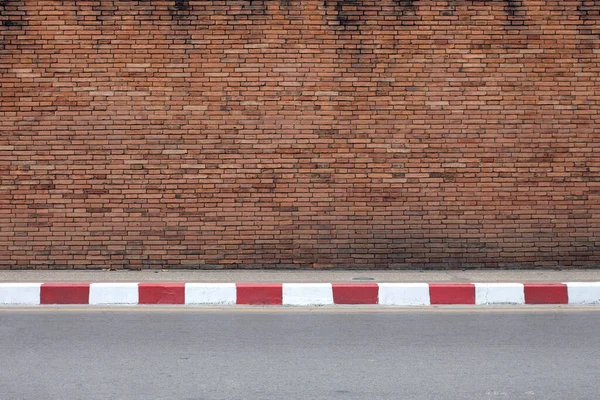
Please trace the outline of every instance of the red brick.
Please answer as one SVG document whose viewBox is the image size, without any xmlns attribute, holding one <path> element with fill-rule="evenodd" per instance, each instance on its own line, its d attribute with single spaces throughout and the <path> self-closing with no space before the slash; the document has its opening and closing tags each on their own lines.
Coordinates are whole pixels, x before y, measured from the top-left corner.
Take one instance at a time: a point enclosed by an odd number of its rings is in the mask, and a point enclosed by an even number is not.
<svg viewBox="0 0 600 400">
<path fill-rule="evenodd" d="M 550 0 L 534 4 L 522 3 L 512 15 L 501 5 L 483 3 L 450 9 L 446 1 L 407 4 L 371 2 L 306 8 L 301 17 L 295 6 L 243 7 L 235 3 L 214 3 L 177 10 L 162 3 L 145 3 L 143 9 L 126 2 L 107 0 L 97 7 L 28 0 L 7 0 L 0 5 L 0 77 L 0 152 L 1 268 L 229 268 L 269 266 L 287 268 L 511 268 L 596 266 L 600 261 L 597 153 L 599 62 L 592 38 L 600 35 L 599 16 Z"/>
</svg>

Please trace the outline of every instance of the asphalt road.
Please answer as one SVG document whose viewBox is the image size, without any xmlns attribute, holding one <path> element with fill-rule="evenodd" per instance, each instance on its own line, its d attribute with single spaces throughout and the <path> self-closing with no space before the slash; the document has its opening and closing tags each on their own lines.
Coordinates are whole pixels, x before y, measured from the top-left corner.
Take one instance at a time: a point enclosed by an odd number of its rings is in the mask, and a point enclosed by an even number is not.
<svg viewBox="0 0 600 400">
<path fill-rule="evenodd" d="M 205 310 L 181 308 L 177 309 L 141 308 L 110 310 L 65 308 L 60 310 L 0 309 L 0 399 L 275 399 L 279 400 L 314 399 L 462 399 L 598 399 L 600 391 L 600 310 L 551 310 L 526 311 L 514 310 L 470 312 L 453 309 L 439 312 L 391 310 L 384 312 L 319 309 L 315 311 L 279 309 L 275 311 L 260 309 Z"/>
</svg>

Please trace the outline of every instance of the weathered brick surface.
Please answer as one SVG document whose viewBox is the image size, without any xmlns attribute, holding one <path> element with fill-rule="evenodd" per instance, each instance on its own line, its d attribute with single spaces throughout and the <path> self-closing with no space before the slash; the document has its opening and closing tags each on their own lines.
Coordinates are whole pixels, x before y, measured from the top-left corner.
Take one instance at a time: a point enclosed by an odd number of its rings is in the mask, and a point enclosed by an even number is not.
<svg viewBox="0 0 600 400">
<path fill-rule="evenodd" d="M 0 0 L 0 268 L 275 267 L 533 267 L 598 265 L 600 253 L 600 3 L 596 0 L 489 1 L 393 0 L 372 1 L 292 0 L 268 1 Z"/>
</svg>

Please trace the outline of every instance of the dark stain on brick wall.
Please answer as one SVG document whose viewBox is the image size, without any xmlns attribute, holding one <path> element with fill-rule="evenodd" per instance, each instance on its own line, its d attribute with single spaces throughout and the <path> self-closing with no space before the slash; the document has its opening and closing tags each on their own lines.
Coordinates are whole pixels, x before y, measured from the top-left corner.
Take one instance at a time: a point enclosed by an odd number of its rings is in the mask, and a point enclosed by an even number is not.
<svg viewBox="0 0 600 400">
<path fill-rule="evenodd" d="M 583 37 L 580 42 L 580 46 L 584 49 L 586 49 L 591 52 L 596 48 L 598 48 L 598 41 L 600 38 L 600 1 L 596 0 L 580 0 L 580 1 L 577 7 L 580 22 L 579 27 L 579 32 Z"/>
<path fill-rule="evenodd" d="M 176 11 L 184 11 L 188 9 L 189 5 L 189 0 L 174 0 L 174 7 Z"/>
</svg>

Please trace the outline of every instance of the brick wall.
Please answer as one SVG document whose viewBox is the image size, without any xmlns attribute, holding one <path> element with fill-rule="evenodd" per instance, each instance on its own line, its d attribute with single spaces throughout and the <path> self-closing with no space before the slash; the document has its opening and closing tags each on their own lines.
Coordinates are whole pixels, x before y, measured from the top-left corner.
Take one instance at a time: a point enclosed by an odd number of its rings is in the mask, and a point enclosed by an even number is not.
<svg viewBox="0 0 600 400">
<path fill-rule="evenodd" d="M 600 262 L 600 6 L 599 0 L 485 1 L 441 0 L 319 1 L 71 0 L 0 0 L 0 268 L 319 267 L 387 268 L 592 266 Z"/>
</svg>

